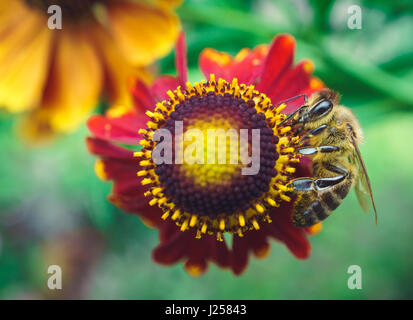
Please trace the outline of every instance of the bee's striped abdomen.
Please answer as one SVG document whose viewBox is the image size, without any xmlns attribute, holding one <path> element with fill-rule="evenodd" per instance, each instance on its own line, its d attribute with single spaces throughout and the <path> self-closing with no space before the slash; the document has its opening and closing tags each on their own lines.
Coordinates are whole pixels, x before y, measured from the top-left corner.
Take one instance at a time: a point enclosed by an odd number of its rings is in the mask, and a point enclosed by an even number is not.
<svg viewBox="0 0 413 320">
<path fill-rule="evenodd" d="M 302 194 L 297 198 L 294 204 L 294 210 L 293 221 L 296 226 L 305 227 L 311 226 L 325 219 L 338 207 L 349 192 L 352 186 L 354 179 L 353 174 L 350 172 L 346 178 L 340 183 L 330 188 L 320 192 L 309 191 Z"/>
</svg>

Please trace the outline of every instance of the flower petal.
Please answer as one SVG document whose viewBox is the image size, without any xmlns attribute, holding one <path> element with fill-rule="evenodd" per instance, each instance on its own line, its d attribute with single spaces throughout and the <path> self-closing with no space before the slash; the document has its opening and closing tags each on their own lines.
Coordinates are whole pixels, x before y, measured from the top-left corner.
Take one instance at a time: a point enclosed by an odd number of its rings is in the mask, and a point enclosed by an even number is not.
<svg viewBox="0 0 413 320">
<path fill-rule="evenodd" d="M 259 83 L 257 86 L 257 90 L 266 93 L 268 96 L 271 91 L 278 83 L 283 76 L 291 67 L 294 59 L 295 41 L 293 37 L 288 34 L 276 36 L 271 45 L 263 67 L 262 72 Z"/>
<path fill-rule="evenodd" d="M 154 97 L 149 87 L 142 81 L 138 79 L 136 79 L 134 84 L 131 89 L 131 92 L 134 104 L 135 109 L 138 113 L 140 112 L 144 112 L 147 110 L 153 110 L 156 102 Z"/>
<path fill-rule="evenodd" d="M 5 107 L 12 112 L 19 112 L 36 107 L 40 101 L 48 72 L 49 62 L 49 58 L 52 46 L 52 31 L 47 28 L 45 19 L 41 16 L 34 14 L 28 13 L 23 15 L 21 21 L 14 21 L 15 23 L 12 30 L 0 37 L 0 105 Z M 11 27 L 9 24 L 6 29 Z"/>
<path fill-rule="evenodd" d="M 269 237 L 264 225 L 258 232 L 254 231 L 248 232 L 241 237 L 234 235 L 233 241 L 233 245 L 231 265 L 234 274 L 239 275 L 246 269 L 248 263 L 249 255 L 250 250 L 257 258 L 265 258 L 268 254 L 270 250 L 270 246 L 267 239 Z"/>
<path fill-rule="evenodd" d="M 106 31 L 99 25 L 92 28 L 90 28 L 94 38 L 96 47 L 102 61 L 104 72 L 104 77 L 105 94 L 109 101 L 115 104 L 121 104 L 125 106 L 132 106 L 132 98 L 130 92 L 130 86 L 131 78 L 139 78 L 148 83 L 152 80 L 152 75 L 150 71 L 144 68 L 137 68 L 128 63 L 117 46 L 114 45 L 114 41 Z"/>
<path fill-rule="evenodd" d="M 43 110 L 49 117 L 51 128 L 59 132 L 67 132 L 73 130 L 90 110 L 95 107 L 98 101 L 101 88 L 103 75 L 99 59 L 92 45 L 88 34 L 82 29 L 71 28 L 67 25 L 61 32 L 58 38 L 55 57 L 43 102 Z"/>
<path fill-rule="evenodd" d="M 120 159 L 126 159 L 130 160 L 134 158 L 133 155 L 134 152 L 130 150 L 113 144 L 105 140 L 97 138 L 89 137 L 86 140 L 87 147 L 90 153 L 98 156 L 109 157 Z"/>
<path fill-rule="evenodd" d="M 184 257 L 187 249 L 187 241 L 190 240 L 189 236 L 193 236 L 188 232 L 176 232 L 169 241 L 161 243 L 153 250 L 152 254 L 152 258 L 158 263 L 164 265 L 172 265 L 176 263 Z"/>
<path fill-rule="evenodd" d="M 115 40 L 122 50 L 123 54 L 131 63 L 141 66 L 153 63 L 157 59 L 167 54 L 171 50 L 178 35 L 180 27 L 179 18 L 171 11 L 160 7 L 158 8 L 149 6 L 139 2 L 138 3 L 127 1 L 116 1 L 108 3 L 108 14 L 111 30 Z"/>
<path fill-rule="evenodd" d="M 25 4 L 20 1 L 0 1 L 0 21 L 2 22 L 0 26 L 0 41 L 3 36 L 7 36 L 8 33 L 16 28 L 18 23 L 22 21 L 28 22 L 27 20 L 29 15 L 35 15 L 40 18 L 40 15 L 34 13 L 30 11 L 30 10 Z"/>
<path fill-rule="evenodd" d="M 211 235 L 203 235 L 201 239 L 197 239 L 192 231 L 181 232 L 176 226 L 174 222 L 167 221 L 163 221 L 160 232 L 161 243 L 153 250 L 153 259 L 158 263 L 165 265 L 172 265 L 182 260 L 185 262 L 184 266 L 187 272 L 193 276 L 198 276 L 203 274 L 207 269 L 208 265 L 208 261 L 212 261 L 222 268 L 228 267 L 229 252 L 224 241 L 220 242 L 216 240 L 215 236 Z"/>
<path fill-rule="evenodd" d="M 209 78 L 210 74 L 215 74 L 216 78 L 222 78 L 227 81 L 231 82 L 233 78 L 237 78 L 239 83 L 249 84 L 253 84 L 261 73 L 263 67 L 263 63 L 268 51 L 268 47 L 265 45 L 260 45 L 252 50 L 248 49 L 243 49 L 233 58 L 226 53 L 219 52 L 210 48 L 204 49 L 200 56 L 200 60 L 199 61 L 200 67 L 206 78 Z"/>
<path fill-rule="evenodd" d="M 232 248 L 231 263 L 231 268 L 235 275 L 239 275 L 243 272 L 244 272 L 248 264 L 249 257 L 248 248 L 248 241 L 245 237 L 240 237 L 236 235 L 234 235 Z"/>
<path fill-rule="evenodd" d="M 266 224 L 265 227 L 268 231 L 269 235 L 276 239 L 285 244 L 290 251 L 299 259 L 304 259 L 308 258 L 311 252 L 311 246 L 305 234 L 305 229 L 295 227 L 292 223 L 290 212 L 293 210 L 289 209 L 289 210 L 286 209 L 281 211 L 275 212 L 271 215 L 272 223 Z"/>
<path fill-rule="evenodd" d="M 145 224 L 155 227 L 159 227 L 160 224 L 164 222 L 161 218 L 163 212 L 158 206 L 150 206 L 144 194 L 145 190 L 141 183 L 142 179 L 141 177 L 137 177 L 136 172 L 139 171 L 139 161 L 135 158 L 114 158 L 107 155 L 115 155 L 113 153 L 106 153 L 106 156 L 98 160 L 95 165 L 95 170 L 98 177 L 105 181 L 112 180 L 114 184 L 111 193 L 108 197 L 108 201 L 120 208 L 124 211 L 130 213 L 137 215 L 143 220 Z M 94 142 L 96 145 L 96 139 Z"/>
<path fill-rule="evenodd" d="M 230 252 L 225 241 L 218 241 L 213 237 L 210 238 L 211 256 L 211 260 L 218 266 L 222 268 L 227 268 L 230 264 Z"/>
<path fill-rule="evenodd" d="M 221 78 L 225 80 L 230 82 L 232 81 L 231 72 L 231 68 L 233 64 L 233 59 L 229 54 L 225 53 L 219 52 L 213 49 L 207 48 L 202 51 L 199 58 L 199 66 L 205 77 L 209 80 L 210 74 L 215 74 L 216 78 Z"/>
<path fill-rule="evenodd" d="M 165 75 L 167 76 L 162 76 L 157 79 L 153 85 L 151 89 L 151 90 L 157 101 L 161 101 L 166 100 L 171 98 L 167 95 L 167 90 L 175 90 L 179 85 L 180 84 L 178 79 L 172 76 L 171 76 Z"/>
<path fill-rule="evenodd" d="M 154 3 L 162 7 L 169 8 L 174 8 L 180 5 L 183 1 L 184 0 L 152 0 Z"/>
<path fill-rule="evenodd" d="M 249 85 L 255 83 L 258 77 L 261 75 L 264 64 L 265 59 L 268 53 L 268 46 L 264 45 L 256 46 L 253 50 L 245 49 L 241 50 L 235 57 L 231 72 L 233 78 L 237 78 L 239 83 L 243 83 Z"/>
<path fill-rule="evenodd" d="M 176 46 L 175 57 L 175 65 L 177 70 L 179 82 L 180 86 L 184 88 L 188 79 L 188 74 L 187 76 L 188 71 L 187 62 L 187 49 L 186 44 L 185 35 L 182 31 L 179 35 Z"/>
<path fill-rule="evenodd" d="M 311 78 L 314 68 L 313 63 L 309 60 L 304 60 L 299 63 L 292 69 L 287 72 L 278 82 L 277 86 L 272 89 L 268 94 L 274 105 L 275 104 L 286 99 L 296 96 L 305 92 L 310 84 Z M 294 101 L 289 102 L 283 112 L 288 114 L 296 109 L 300 105 L 303 103 L 303 99 L 297 99 Z"/>
<path fill-rule="evenodd" d="M 146 123 L 148 119 L 144 116 L 138 117 L 133 114 L 126 114 L 116 118 L 111 118 L 105 117 L 101 115 L 95 115 L 88 120 L 87 125 L 90 131 L 98 138 L 108 140 L 115 141 L 127 144 L 139 144 L 139 140 L 141 139 L 141 135 L 138 132 L 140 128 L 146 127 Z"/>
</svg>

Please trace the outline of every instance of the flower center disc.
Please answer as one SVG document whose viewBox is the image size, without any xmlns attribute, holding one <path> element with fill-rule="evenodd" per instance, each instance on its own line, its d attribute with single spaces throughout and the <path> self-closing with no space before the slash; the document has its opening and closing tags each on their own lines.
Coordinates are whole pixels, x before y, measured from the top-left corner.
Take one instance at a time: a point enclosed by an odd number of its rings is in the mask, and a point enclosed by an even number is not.
<svg viewBox="0 0 413 320">
<path fill-rule="evenodd" d="M 278 125 L 286 117 L 279 112 L 286 106 L 273 107 L 269 98 L 255 90 L 253 86 L 239 85 L 235 79 L 231 84 L 221 79 L 216 81 L 212 74 L 211 79 L 206 83 L 187 84 L 187 88 L 182 91 L 180 87 L 173 92 L 169 91 L 170 100 L 157 104 L 155 112 L 147 112 L 151 119 L 148 123 L 148 129 L 141 130 L 145 137 L 141 142 L 143 149 L 135 154 L 141 158 L 140 165 L 144 168 L 137 174 L 144 177 L 142 183 L 150 188 L 147 194 L 152 196 L 151 205 L 157 204 L 164 212 L 163 219 L 171 217 L 183 231 L 191 227 L 196 227 L 198 238 L 203 233 L 217 233 L 217 238 L 221 239 L 221 233 L 225 231 L 240 234 L 249 229 L 259 229 L 259 221 L 271 222 L 265 209 L 278 206 L 280 201 L 291 201 L 286 194 L 289 190 L 286 186 L 295 170 L 290 164 L 298 161 L 293 145 L 297 142 L 297 138 L 291 135 L 291 127 Z M 162 129 L 162 133 L 169 132 L 170 136 L 162 134 L 160 139 L 157 129 Z M 162 156 L 162 161 L 158 161 L 154 155 Z"/>
<path fill-rule="evenodd" d="M 229 95 L 223 96 L 214 92 L 209 92 L 207 96 L 192 96 L 187 102 L 177 104 L 174 111 L 164 127 L 172 132 L 173 140 L 173 158 L 176 158 L 176 152 L 180 153 L 179 140 L 184 140 L 183 147 L 184 153 L 183 164 L 160 164 L 155 170 L 161 184 L 165 186 L 165 196 L 170 197 L 174 203 L 185 211 L 214 218 L 222 214 L 229 216 L 238 211 L 246 211 L 250 206 L 250 201 L 268 191 L 271 178 L 276 176 L 275 162 L 278 157 L 275 146 L 277 137 L 273 136 L 272 131 L 267 125 L 264 114 L 259 114 L 243 100 Z M 263 136 L 259 136 L 258 146 L 254 146 L 260 154 L 258 158 L 259 164 L 253 164 L 259 168 L 255 175 L 242 175 L 242 168 L 248 166 L 239 162 L 241 148 L 251 151 L 252 129 L 257 129 Z M 198 148 L 205 147 L 199 160 L 200 164 L 190 163 L 192 159 L 188 159 L 188 149 L 194 142 Z M 246 130 L 248 146 L 243 146 L 236 135 L 242 129 Z M 202 141 L 195 141 L 188 144 L 183 137 L 192 131 L 199 134 L 195 138 Z M 179 120 L 183 123 L 183 134 L 177 133 L 175 127 Z M 231 149 L 236 163 L 231 163 Z"/>
</svg>

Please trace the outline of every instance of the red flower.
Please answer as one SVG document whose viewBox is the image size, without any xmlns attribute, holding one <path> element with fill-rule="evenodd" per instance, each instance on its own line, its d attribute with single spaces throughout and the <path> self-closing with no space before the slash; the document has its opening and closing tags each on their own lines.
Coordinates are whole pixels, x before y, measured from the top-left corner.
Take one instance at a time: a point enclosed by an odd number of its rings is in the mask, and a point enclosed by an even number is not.
<svg viewBox="0 0 413 320">
<path fill-rule="evenodd" d="M 320 225 L 305 229 L 294 227 L 291 221 L 292 205 L 285 186 L 293 177 L 310 175 L 308 161 L 298 160 L 294 152 L 294 135 L 287 129 L 276 126 L 303 101 L 298 99 L 291 101 L 281 115 L 278 102 L 304 93 L 308 95 L 322 88 L 324 83 L 312 76 L 313 65 L 308 59 L 293 65 L 295 45 L 294 37 L 287 35 L 278 35 L 270 46 L 262 45 L 251 50 L 243 49 L 235 57 L 206 48 L 200 55 L 200 68 L 209 82 L 187 86 L 186 46 L 184 36 L 180 34 L 176 49 L 176 65 L 178 77 L 160 76 L 150 88 L 137 80 L 132 90 L 135 105 L 133 109 L 122 107 L 111 108 L 105 116 L 97 115 L 89 119 L 88 126 L 93 136 L 86 139 L 90 153 L 99 157 L 95 168 L 98 176 L 104 180 L 113 181 L 113 189 L 108 198 L 111 202 L 125 211 L 139 215 L 146 224 L 159 229 L 160 242 L 153 252 L 154 261 L 164 265 L 171 265 L 183 260 L 186 270 L 192 275 L 199 275 L 205 272 L 210 260 L 222 268 L 229 268 L 237 275 L 246 269 L 250 253 L 259 258 L 266 256 L 269 251 L 271 237 L 282 243 L 299 259 L 308 258 L 311 248 L 306 235 L 320 231 Z M 255 113 L 261 113 L 270 129 L 273 148 L 264 155 L 270 157 L 270 166 L 261 179 L 270 185 L 255 188 L 251 180 L 240 180 L 242 184 L 226 184 L 222 187 L 212 186 L 209 179 L 199 190 L 197 198 L 192 188 L 188 191 L 186 178 L 176 173 L 173 168 L 166 173 L 152 162 L 150 156 L 153 146 L 150 133 L 157 128 L 168 126 L 167 118 L 171 119 L 173 110 L 179 111 L 180 107 L 196 108 L 190 115 L 201 121 L 206 121 L 201 107 L 203 102 L 218 105 L 226 99 L 228 105 L 232 102 L 239 112 L 238 105 L 249 103 Z M 134 158 L 134 150 L 118 144 L 136 145 L 141 138 L 143 149 L 136 153 L 140 159 Z M 228 246 L 222 234 L 227 231 L 233 234 L 232 247 Z M 223 203 L 230 214 L 214 215 Z M 243 211 L 235 206 L 246 201 L 248 208 Z M 218 109 L 218 118 L 222 120 L 229 115 Z M 197 215 L 188 213 L 188 207 L 196 208 Z M 184 199 L 178 201 L 184 210 L 177 209 L 175 198 Z M 207 91 L 214 91 L 213 98 L 208 98 Z M 232 195 L 237 192 L 242 195 L 231 200 Z M 218 200 L 214 198 L 216 194 L 224 194 Z M 152 122 L 143 113 L 147 110 Z M 258 189 L 258 196 L 249 196 Z M 274 138 L 272 129 L 279 133 Z M 256 122 L 259 117 L 250 117 Z M 151 195 L 152 200 L 143 195 Z"/>
</svg>

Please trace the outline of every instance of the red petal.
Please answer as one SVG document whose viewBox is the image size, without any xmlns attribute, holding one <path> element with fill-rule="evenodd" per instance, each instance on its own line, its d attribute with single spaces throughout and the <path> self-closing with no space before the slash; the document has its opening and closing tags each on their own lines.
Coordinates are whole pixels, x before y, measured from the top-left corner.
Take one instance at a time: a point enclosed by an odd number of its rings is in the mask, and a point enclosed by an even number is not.
<svg viewBox="0 0 413 320">
<path fill-rule="evenodd" d="M 127 197 L 113 194 L 108 197 L 109 201 L 113 204 L 126 212 L 137 215 L 141 218 L 146 222 L 149 221 L 151 225 L 157 227 L 157 228 L 161 227 L 164 222 L 161 218 L 163 212 L 159 207 L 155 206 L 151 206 L 147 203 L 148 199 L 142 195 L 141 197 Z"/>
<path fill-rule="evenodd" d="M 273 41 L 266 59 L 257 89 L 258 90 L 267 94 L 275 87 L 283 76 L 292 66 L 294 58 L 295 42 L 294 38 L 290 35 L 286 34 L 277 36 Z"/>
<path fill-rule="evenodd" d="M 188 232 L 179 232 L 174 234 L 174 236 L 167 242 L 160 243 L 154 250 L 152 253 L 152 257 L 157 263 L 165 265 L 172 265 L 176 263 L 184 257 L 187 247 L 187 243 L 189 239 L 188 237 L 192 235 Z"/>
<path fill-rule="evenodd" d="M 128 160 L 121 159 L 105 158 L 100 160 L 103 165 L 104 173 L 107 179 L 112 180 L 116 180 L 123 179 L 127 177 L 133 178 L 134 180 L 138 180 L 136 173 L 139 169 L 139 162 L 137 158 L 127 159 Z"/>
<path fill-rule="evenodd" d="M 135 172 L 131 176 L 127 176 L 122 178 L 115 181 L 113 190 L 112 192 L 116 195 L 121 195 L 125 196 L 138 198 L 145 199 L 145 203 L 148 200 L 144 198 L 144 193 L 147 189 L 142 186 Z"/>
<path fill-rule="evenodd" d="M 280 211 L 278 207 L 277 212 L 272 213 L 271 217 L 273 221 L 267 225 L 267 229 L 271 236 L 285 244 L 290 251 L 299 259 L 304 259 L 308 258 L 311 252 L 311 246 L 305 234 L 305 230 L 300 228 L 295 227 L 292 223 L 290 213 L 292 209 Z"/>
<path fill-rule="evenodd" d="M 296 166 L 296 171 L 294 175 L 296 177 L 305 177 L 312 176 L 312 161 L 311 159 L 307 157 L 304 157 L 300 159 L 300 163 Z"/>
<path fill-rule="evenodd" d="M 248 262 L 249 257 L 248 254 L 248 242 L 245 237 L 240 237 L 236 235 L 234 235 L 233 240 L 231 260 L 231 267 L 235 275 L 240 275 L 246 269 Z"/>
<path fill-rule="evenodd" d="M 136 79 L 134 85 L 131 89 L 131 93 L 133 98 L 134 104 L 135 109 L 139 112 L 137 113 L 143 112 L 154 109 L 155 104 L 155 100 L 149 88 L 145 83 L 138 79 Z"/>
<path fill-rule="evenodd" d="M 160 242 L 166 242 L 173 238 L 173 237 L 175 234 L 180 232 L 180 230 L 179 230 L 174 222 L 170 220 L 166 220 L 165 219 L 164 224 L 160 230 L 159 235 Z"/>
<path fill-rule="evenodd" d="M 207 48 L 202 51 L 199 58 L 199 66 L 205 77 L 205 78 L 209 79 L 211 73 L 212 74 L 216 75 L 216 79 L 221 78 L 229 82 L 233 81 L 232 80 L 231 71 L 232 64 L 233 66 L 233 61 L 232 57 L 228 54 L 219 52 L 213 49 Z"/>
<path fill-rule="evenodd" d="M 122 147 L 117 146 L 107 141 L 97 138 L 89 137 L 85 139 L 89 152 L 95 155 L 106 157 L 110 157 L 120 159 L 126 159 L 133 160 L 133 151 Z"/>
<path fill-rule="evenodd" d="M 188 78 L 187 77 L 187 47 L 186 43 L 185 34 L 184 32 L 181 32 L 178 38 L 176 46 L 175 57 L 175 65 L 177 70 L 179 82 L 180 86 L 184 88 L 186 84 Z"/>
<path fill-rule="evenodd" d="M 310 83 L 311 77 L 314 67 L 312 62 L 308 60 L 303 60 L 298 64 L 291 70 L 287 72 L 273 89 L 267 94 L 275 105 L 277 102 L 296 96 L 304 92 L 308 87 Z M 302 103 L 303 99 L 297 99 L 294 101 L 289 102 L 283 112 L 287 114 L 295 110 L 300 103 Z"/>
<path fill-rule="evenodd" d="M 141 137 L 138 133 L 139 129 L 147 127 L 145 122 L 149 120 L 144 116 L 138 117 L 137 116 L 128 114 L 117 118 L 111 118 L 105 117 L 101 115 L 94 115 L 88 120 L 87 125 L 92 134 L 101 139 L 115 141 L 127 144 L 138 144 Z"/>
<path fill-rule="evenodd" d="M 210 240 L 205 237 L 200 239 L 196 239 L 193 234 L 191 238 L 189 238 L 187 244 L 188 251 L 187 255 L 186 255 L 188 259 L 185 265 L 185 270 L 192 275 L 198 276 L 204 273 L 208 266 L 208 260 L 210 256 L 209 248 Z M 197 269 L 194 272 L 194 267 Z"/>
<path fill-rule="evenodd" d="M 177 78 L 170 76 L 165 75 L 167 76 L 162 76 L 157 79 L 154 83 L 151 89 L 151 90 L 157 101 L 169 100 L 171 98 L 167 95 L 167 91 L 170 90 L 172 91 L 176 89 L 180 84 Z"/>
<path fill-rule="evenodd" d="M 261 258 L 268 253 L 269 248 L 269 244 L 267 240 L 268 235 L 265 228 L 268 225 L 265 223 L 263 223 L 261 229 L 263 229 L 256 232 L 248 232 L 245 236 L 248 242 L 248 245 L 257 257 Z"/>
<path fill-rule="evenodd" d="M 234 64 L 231 71 L 231 75 L 233 78 L 237 78 L 239 83 L 243 83 L 249 85 L 255 83 L 258 78 L 262 72 L 266 55 L 267 55 L 268 49 L 266 45 L 258 46 L 252 50 L 244 49 L 240 51 L 234 59 Z"/>
<path fill-rule="evenodd" d="M 210 237 L 210 246 L 211 258 L 215 263 L 218 266 L 222 268 L 228 267 L 230 263 L 230 254 L 229 250 L 225 241 L 217 241 L 214 237 Z"/>
</svg>

